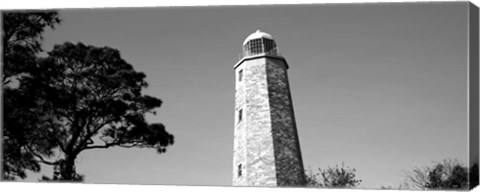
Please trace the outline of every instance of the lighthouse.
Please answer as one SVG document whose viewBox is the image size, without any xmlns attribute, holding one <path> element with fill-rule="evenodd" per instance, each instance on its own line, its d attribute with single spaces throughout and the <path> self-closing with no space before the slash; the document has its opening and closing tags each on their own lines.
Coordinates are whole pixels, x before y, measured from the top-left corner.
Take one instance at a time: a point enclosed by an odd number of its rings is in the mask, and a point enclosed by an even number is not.
<svg viewBox="0 0 480 192">
<path fill-rule="evenodd" d="M 270 34 L 257 30 L 246 38 L 243 43 L 243 50 L 241 59 L 234 65 L 235 77 L 235 100 L 233 176 L 233 186 L 303 186 L 305 182 L 304 170 L 299 142 L 287 72 L 289 66 L 285 58 L 280 55 L 276 43 Z"/>
</svg>

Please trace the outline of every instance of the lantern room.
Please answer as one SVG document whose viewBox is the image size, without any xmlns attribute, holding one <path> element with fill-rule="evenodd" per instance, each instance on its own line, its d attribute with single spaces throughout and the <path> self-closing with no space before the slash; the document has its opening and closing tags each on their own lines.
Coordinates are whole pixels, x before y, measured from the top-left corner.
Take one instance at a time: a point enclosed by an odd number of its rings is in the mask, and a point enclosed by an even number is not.
<svg viewBox="0 0 480 192">
<path fill-rule="evenodd" d="M 243 43 L 243 57 L 253 56 L 258 55 L 266 55 L 279 56 L 277 47 L 275 42 L 270 34 L 257 30 L 257 31 L 251 34 L 247 37 Z"/>
</svg>

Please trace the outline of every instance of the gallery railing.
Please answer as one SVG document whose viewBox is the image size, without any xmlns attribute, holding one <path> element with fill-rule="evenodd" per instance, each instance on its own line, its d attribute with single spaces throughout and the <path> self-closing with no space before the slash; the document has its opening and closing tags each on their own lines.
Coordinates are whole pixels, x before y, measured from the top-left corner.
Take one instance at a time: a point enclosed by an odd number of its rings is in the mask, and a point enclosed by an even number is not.
<svg viewBox="0 0 480 192">
<path fill-rule="evenodd" d="M 276 47 L 275 49 L 269 50 L 271 51 L 263 52 L 259 52 L 255 53 L 248 51 L 244 51 L 243 53 L 239 54 L 239 60 L 245 57 L 249 57 L 259 55 L 265 55 L 276 56 L 280 56 L 281 58 L 282 54 L 281 55 Z"/>
</svg>

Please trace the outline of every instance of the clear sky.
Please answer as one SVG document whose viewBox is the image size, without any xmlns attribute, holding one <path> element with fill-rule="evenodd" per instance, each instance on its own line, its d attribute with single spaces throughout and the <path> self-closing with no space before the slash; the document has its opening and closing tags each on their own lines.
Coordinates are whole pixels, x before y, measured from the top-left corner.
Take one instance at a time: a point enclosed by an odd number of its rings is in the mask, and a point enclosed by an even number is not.
<svg viewBox="0 0 480 192">
<path fill-rule="evenodd" d="M 363 180 L 359 188 L 374 188 L 387 184 L 396 185 L 400 183 L 403 170 L 429 165 L 445 158 L 455 158 L 466 165 L 467 157 L 467 3 L 416 3 L 299 5 L 279 6 L 189 7 L 118 9 L 73 9 L 59 11 L 63 23 L 45 34 L 44 48 L 50 51 L 53 45 L 67 41 L 118 48 L 123 58 L 133 65 L 136 70 L 145 72 L 150 86 L 145 93 L 161 98 L 164 102 L 157 115 L 147 117 L 150 122 L 162 122 L 175 137 L 175 143 L 165 154 L 157 155 L 154 150 L 113 148 L 84 151 L 77 160 L 77 172 L 85 174 L 87 183 L 169 184 L 190 185 L 231 185 L 233 153 L 234 99 L 234 65 L 239 59 L 243 39 L 258 29 L 270 33 L 290 65 L 289 78 L 300 143 L 305 167 L 324 168 L 343 163 L 357 169 L 357 178 Z M 42 174 L 31 174 L 28 180 L 35 181 L 43 174 L 51 175 L 51 169 L 45 168 Z"/>
</svg>

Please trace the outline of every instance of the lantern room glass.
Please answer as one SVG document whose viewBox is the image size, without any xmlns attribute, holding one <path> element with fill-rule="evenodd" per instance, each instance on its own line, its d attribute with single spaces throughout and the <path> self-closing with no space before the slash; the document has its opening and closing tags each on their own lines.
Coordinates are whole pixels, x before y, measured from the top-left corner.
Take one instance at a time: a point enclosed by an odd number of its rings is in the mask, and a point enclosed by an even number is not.
<svg viewBox="0 0 480 192">
<path fill-rule="evenodd" d="M 243 50 L 243 55 L 244 57 L 249 56 L 261 55 L 262 54 L 268 55 L 279 56 L 276 44 L 274 40 L 266 38 L 259 38 L 257 39 L 253 39 L 249 41 L 244 45 Z"/>
</svg>

